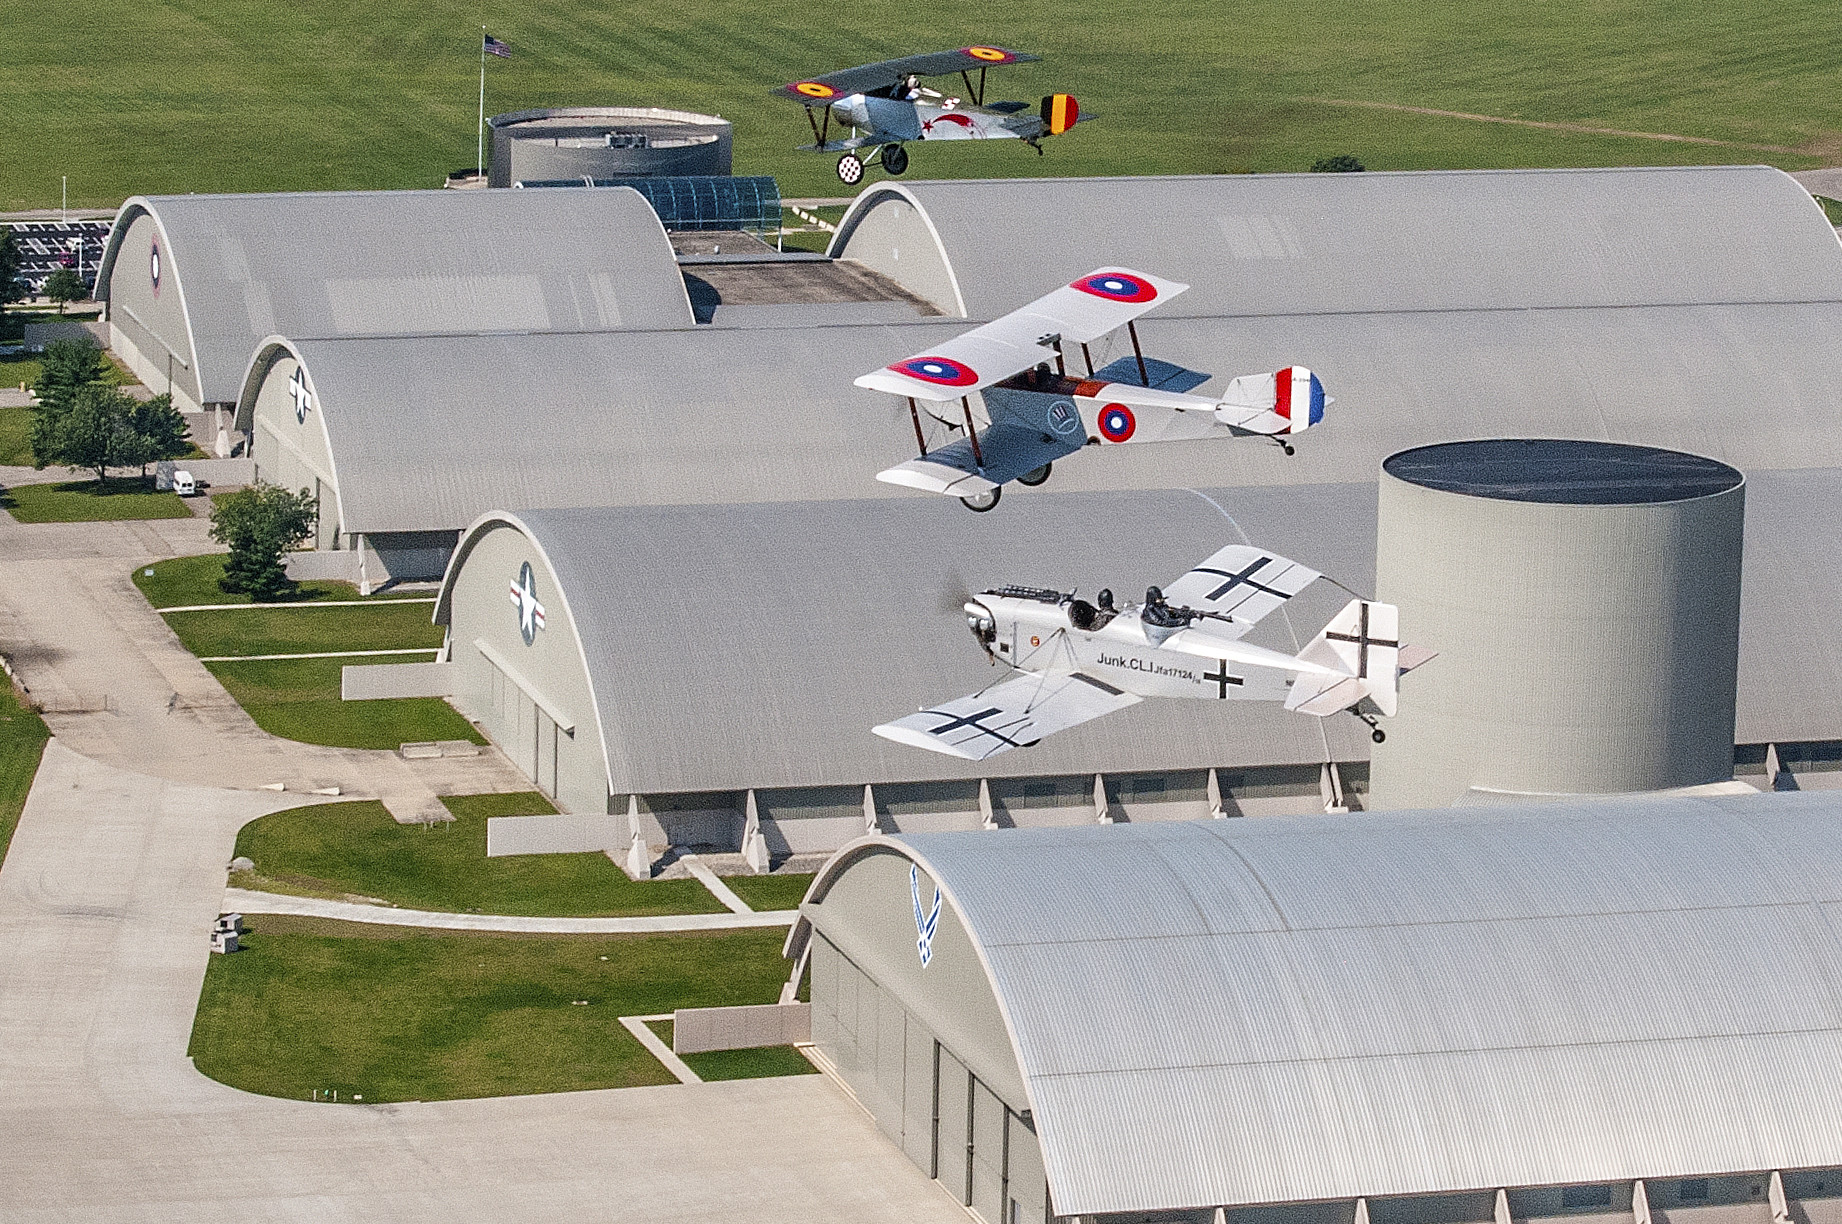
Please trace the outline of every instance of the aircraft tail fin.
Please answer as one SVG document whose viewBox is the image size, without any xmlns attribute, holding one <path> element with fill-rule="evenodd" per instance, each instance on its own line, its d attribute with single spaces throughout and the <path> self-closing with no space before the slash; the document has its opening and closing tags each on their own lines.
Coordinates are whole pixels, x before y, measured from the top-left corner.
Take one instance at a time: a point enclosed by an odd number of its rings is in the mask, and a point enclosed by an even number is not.
<svg viewBox="0 0 1842 1224">
<path fill-rule="evenodd" d="M 1335 400 L 1326 394 L 1322 382 L 1314 372 L 1302 366 L 1291 366 L 1271 373 L 1239 376 L 1231 380 L 1215 411 L 1216 418 L 1221 423 L 1254 433 L 1274 435 L 1300 432 L 1323 420 L 1324 408 Z"/>
<path fill-rule="evenodd" d="M 1398 608 L 1394 605 L 1357 599 L 1350 601 L 1298 655 L 1299 659 L 1329 670 L 1300 673 L 1294 682 L 1285 703 L 1288 710 L 1324 717 L 1352 707 L 1368 697 L 1382 714 L 1392 716 L 1397 710 L 1398 679 L 1403 658 L 1398 633 Z M 1417 666 L 1432 655 L 1418 648 L 1408 648 L 1412 655 L 1411 666 Z"/>
</svg>

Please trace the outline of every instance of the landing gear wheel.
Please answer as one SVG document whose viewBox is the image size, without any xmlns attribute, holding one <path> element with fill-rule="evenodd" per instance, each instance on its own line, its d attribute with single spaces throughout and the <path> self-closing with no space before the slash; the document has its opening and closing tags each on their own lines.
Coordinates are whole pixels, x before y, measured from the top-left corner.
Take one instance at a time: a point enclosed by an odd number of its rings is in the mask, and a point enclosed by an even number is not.
<svg viewBox="0 0 1842 1224">
<path fill-rule="evenodd" d="M 1049 478 L 1053 469 L 1053 463 L 1047 463 L 1017 477 L 1017 482 L 1025 486 L 1036 487 L 1045 483 Z"/>
<path fill-rule="evenodd" d="M 909 164 L 909 156 L 903 146 L 895 144 L 882 146 L 880 153 L 880 159 L 883 169 L 892 176 L 898 176 L 904 173 Z"/>
<path fill-rule="evenodd" d="M 986 492 L 971 496 L 963 497 L 959 499 L 965 507 L 976 513 L 983 513 L 988 512 L 997 506 L 1001 498 L 1001 487 L 994 487 Z"/>
<path fill-rule="evenodd" d="M 1371 738 L 1374 743 L 1379 744 L 1384 743 L 1387 737 L 1385 731 L 1379 728 L 1374 728 L 1371 733 Z"/>
<path fill-rule="evenodd" d="M 1281 447 L 1284 453 L 1288 456 L 1293 456 L 1296 452 L 1294 446 L 1288 443 L 1281 442 Z"/>
<path fill-rule="evenodd" d="M 842 182 L 848 185 L 853 185 L 859 182 L 864 174 L 864 165 L 861 159 L 853 154 L 848 153 L 841 157 L 837 165 L 837 175 Z"/>
</svg>

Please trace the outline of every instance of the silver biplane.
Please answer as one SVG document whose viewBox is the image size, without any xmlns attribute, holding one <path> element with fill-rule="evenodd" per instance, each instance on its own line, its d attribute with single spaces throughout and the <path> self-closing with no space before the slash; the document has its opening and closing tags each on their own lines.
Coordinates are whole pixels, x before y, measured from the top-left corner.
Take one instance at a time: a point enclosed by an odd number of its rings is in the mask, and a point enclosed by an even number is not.
<svg viewBox="0 0 1842 1224">
<path fill-rule="evenodd" d="M 838 177 L 846 184 L 855 184 L 864 176 L 864 156 L 879 150 L 882 167 L 891 175 L 901 175 L 910 163 L 905 143 L 920 141 L 1020 139 L 1042 153 L 1041 139 L 1062 133 L 1084 119 L 1074 98 L 1067 94 L 1046 95 L 1035 113 L 1026 101 L 985 101 L 986 72 L 993 67 L 1040 60 L 1037 56 L 986 45 L 905 57 L 832 72 L 783 85 L 774 93 L 803 105 L 816 142 L 801 149 L 842 154 L 837 166 Z M 962 97 L 922 84 L 925 78 L 960 74 L 966 89 Z M 833 124 L 850 129 L 850 136 L 833 137 Z"/>
<path fill-rule="evenodd" d="M 920 456 L 877 473 L 880 481 L 957 497 L 976 513 L 995 508 L 1008 481 L 1037 486 L 1049 479 L 1054 462 L 1087 447 L 1255 435 L 1273 439 L 1290 455 L 1294 448 L 1285 438 L 1320 422 L 1331 400 L 1317 376 L 1301 365 L 1232 379 L 1217 399 L 1154 386 L 1134 322 L 1137 317 L 1190 286 L 1123 268 L 1101 268 L 997 320 L 975 328 L 933 349 L 855 379 L 855 386 L 888 392 L 907 400 Z M 1088 345 L 1123 326 L 1130 334 L 1139 384 L 1096 378 Z M 930 449 L 922 424 L 922 403 L 929 418 L 962 436 Z M 1068 375 L 1064 348 L 1077 345 L 1087 366 L 1085 379 Z M 985 423 L 979 423 L 971 397 L 978 394 Z"/>
<path fill-rule="evenodd" d="M 1297 656 L 1253 645 L 1240 640 L 1257 622 L 1322 577 L 1316 571 L 1257 547 L 1233 545 L 1221 549 L 1165 589 L 1149 588 L 1144 603 L 1114 607 L 1111 592 L 1102 590 L 1093 603 L 1056 590 L 1009 586 L 983 592 L 963 605 L 967 622 L 981 650 L 1017 673 L 969 696 L 932 707 L 873 728 L 875 734 L 896 742 L 970 760 L 982 760 L 1154 697 L 1283 702 L 1287 710 L 1323 717 L 1349 710 L 1368 725 L 1377 744 L 1386 738 L 1375 717 L 1396 713 L 1399 676 L 1433 657 L 1433 651 L 1400 644 L 1396 605 L 1352 599 Z"/>
</svg>

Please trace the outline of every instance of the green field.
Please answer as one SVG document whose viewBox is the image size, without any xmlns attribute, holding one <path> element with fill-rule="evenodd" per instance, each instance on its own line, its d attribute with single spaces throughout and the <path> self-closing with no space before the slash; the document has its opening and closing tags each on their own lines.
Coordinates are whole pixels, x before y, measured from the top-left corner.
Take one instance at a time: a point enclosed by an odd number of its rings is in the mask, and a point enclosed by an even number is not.
<svg viewBox="0 0 1842 1224">
<path fill-rule="evenodd" d="M 15 466 L 29 466 L 33 463 L 30 443 L 31 409 L 27 407 L 0 408 L 0 465 Z M 0 365 L 0 377 L 4 377 L 5 367 Z"/>
<path fill-rule="evenodd" d="M 143 483 L 139 478 L 113 477 L 100 489 L 94 480 L 15 485 L 0 491 L 0 505 L 20 523 L 78 522 L 186 518 L 191 513 L 182 498 L 171 492 L 153 492 L 151 479 Z"/>
<path fill-rule="evenodd" d="M 69 173 L 72 203 L 113 204 L 133 193 L 427 187 L 474 160 L 480 23 L 511 45 L 514 58 L 488 63 L 487 113 L 556 104 L 649 104 L 718 112 L 736 122 L 736 171 L 777 174 L 788 196 L 845 194 L 826 159 L 791 151 L 810 137 L 797 110 L 767 91 L 798 77 L 888 56 L 988 41 L 1037 52 L 1047 61 L 1001 72 L 997 93 L 1033 100 L 1048 91 L 1071 91 L 1098 120 L 1052 142 L 1042 159 L 1013 143 L 915 150 L 914 177 L 1301 170 L 1329 154 L 1353 153 L 1372 169 L 1760 161 L 1797 169 L 1838 159 L 1842 93 L 1835 88 L 1842 36 L 1833 8 L 1810 0 L 1689 0 L 1665 7 L 1633 0 L 1566 0 L 1544 5 L 1442 1 L 1422 4 L 1175 0 L 1156 6 L 1098 0 L 1078 12 L 954 1 L 926 6 L 871 0 L 798 14 L 727 0 L 684 6 L 380 0 L 306 5 L 260 0 L 234 5 L 99 0 L 85 7 L 81 40 L 58 5 L 15 5 L 8 15 L 8 64 L 0 82 L 0 209 L 56 206 L 60 174 Z M 1410 107 L 1732 142 L 1712 145 L 1506 125 L 1380 108 Z"/>
<path fill-rule="evenodd" d="M 618 1022 L 619 1016 L 665 1013 L 677 1007 L 774 1003 L 790 969 L 780 955 L 783 930 L 640 936 L 512 936 L 420 931 L 265 915 L 254 917 L 242 952 L 211 957 L 188 1051 L 204 1074 L 247 1091 L 300 1099 L 328 1089 L 372 1103 L 666 1084 L 675 1080 Z M 773 1066 L 773 1056 L 740 1060 L 751 1074 L 802 1068 Z"/>
<path fill-rule="evenodd" d="M 392 750 L 405 743 L 463 738 L 479 745 L 486 742 L 478 731 L 442 699 L 434 697 L 349 701 L 340 699 L 341 668 L 348 664 L 383 664 L 406 661 L 425 661 L 433 656 L 344 657 L 315 659 L 220 662 L 205 665 L 264 731 L 283 738 L 334 747 Z"/>
<path fill-rule="evenodd" d="M 302 807 L 264 816 L 242 827 L 235 852 L 255 862 L 253 878 L 232 877 L 237 886 L 332 898 L 356 895 L 423 910 L 521 915 L 584 916 L 719 912 L 723 907 L 695 880 L 634 882 L 602 852 L 486 858 L 487 818 L 554 811 L 542 795 L 532 793 L 449 797 L 442 800 L 457 817 L 453 823 L 429 827 L 398 825 L 375 800 Z"/>
<path fill-rule="evenodd" d="M 42 754 L 49 732 L 42 720 L 22 704 L 18 693 L 7 677 L 0 675 L 0 862 L 3 862 Z"/>
</svg>

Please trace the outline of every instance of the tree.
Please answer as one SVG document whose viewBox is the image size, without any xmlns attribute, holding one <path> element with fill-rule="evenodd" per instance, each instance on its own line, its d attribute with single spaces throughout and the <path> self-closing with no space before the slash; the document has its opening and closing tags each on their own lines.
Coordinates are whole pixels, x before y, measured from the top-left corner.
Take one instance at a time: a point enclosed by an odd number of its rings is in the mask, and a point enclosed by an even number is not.
<svg viewBox="0 0 1842 1224">
<path fill-rule="evenodd" d="M 1310 168 L 1312 172 L 1363 172 L 1367 169 L 1355 156 L 1348 154 L 1342 154 L 1317 160 Z"/>
<path fill-rule="evenodd" d="M 292 591 L 294 584 L 286 577 L 282 555 L 300 546 L 312 535 L 317 519 L 317 499 L 305 488 L 294 494 L 278 486 L 261 483 L 213 499 L 210 535 L 230 549 L 220 587 L 227 592 L 247 594 L 257 601 L 272 601 Z"/>
<path fill-rule="evenodd" d="M 21 300 L 25 295 L 25 286 L 19 277 L 20 259 L 16 240 L 10 227 L 0 225 L 0 312 L 7 303 Z"/>
<path fill-rule="evenodd" d="M 131 434 L 135 401 L 119 389 L 100 384 L 86 384 L 74 393 L 66 410 L 60 414 L 52 445 L 55 453 L 44 457 L 35 452 L 35 462 L 43 468 L 42 458 L 77 469 L 89 469 L 96 473 L 99 485 L 106 483 L 107 467 L 118 465 L 126 434 Z"/>
<path fill-rule="evenodd" d="M 144 479 L 148 465 L 159 461 L 183 458 L 191 454 L 193 449 L 184 417 L 173 405 L 171 393 L 163 393 L 143 402 L 135 403 L 128 422 L 129 427 L 120 452 L 112 462 L 113 466 L 138 466 Z"/>
<path fill-rule="evenodd" d="M 64 313 L 66 304 L 72 301 L 79 301 L 87 296 L 87 288 L 74 270 L 66 267 L 58 267 L 45 280 L 42 291 L 45 296 L 58 304 L 60 315 Z"/>
<path fill-rule="evenodd" d="M 42 358 L 40 375 L 34 386 L 38 400 L 31 419 L 30 442 L 35 466 L 41 469 L 51 464 L 65 463 L 63 439 L 66 419 L 78 391 L 84 387 L 101 386 L 106 364 L 100 351 L 89 339 L 56 341 L 46 346 Z"/>
</svg>

